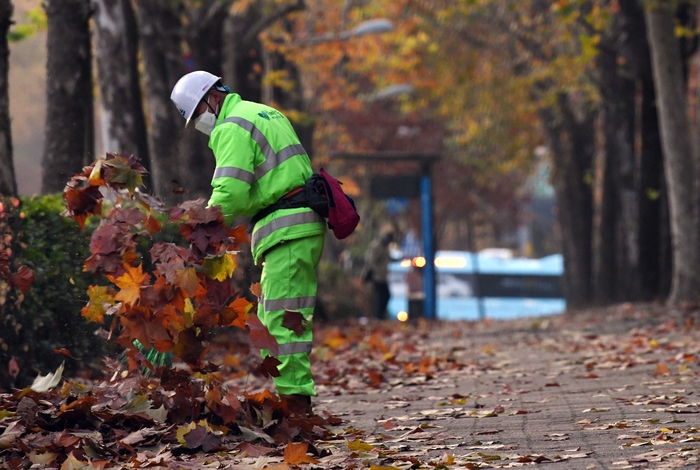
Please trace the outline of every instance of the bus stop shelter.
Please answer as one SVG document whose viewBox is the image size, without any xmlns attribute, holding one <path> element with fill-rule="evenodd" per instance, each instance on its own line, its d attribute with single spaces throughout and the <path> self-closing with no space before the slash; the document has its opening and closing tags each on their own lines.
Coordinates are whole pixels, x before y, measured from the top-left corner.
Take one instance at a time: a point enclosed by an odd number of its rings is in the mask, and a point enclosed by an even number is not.
<svg viewBox="0 0 700 470">
<path fill-rule="evenodd" d="M 419 198 L 421 207 L 421 234 L 424 256 L 426 264 L 422 271 L 424 297 L 423 298 L 423 314 L 426 319 L 436 319 L 436 283 L 433 209 L 433 193 L 432 172 L 433 164 L 440 159 L 440 154 L 387 151 L 358 153 L 336 153 L 332 155 L 332 159 L 341 159 L 350 162 L 371 165 L 381 163 L 393 168 L 396 172 L 389 175 L 370 174 L 370 198 L 375 199 L 406 198 Z M 410 166 L 417 169 L 408 172 L 404 170 L 409 162 L 416 164 Z"/>
</svg>

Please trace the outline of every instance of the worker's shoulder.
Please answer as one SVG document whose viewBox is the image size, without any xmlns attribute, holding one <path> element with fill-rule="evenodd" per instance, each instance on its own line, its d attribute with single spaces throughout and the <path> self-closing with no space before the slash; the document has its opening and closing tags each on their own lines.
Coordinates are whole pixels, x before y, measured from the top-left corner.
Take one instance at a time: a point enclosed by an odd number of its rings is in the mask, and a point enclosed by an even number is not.
<svg viewBox="0 0 700 470">
<path fill-rule="evenodd" d="M 262 123 L 275 121 L 281 119 L 286 119 L 286 117 L 283 113 L 276 109 L 264 104 L 256 102 L 243 100 L 234 107 L 235 112 L 240 113 L 241 117 L 249 118 L 249 120 Z"/>
<path fill-rule="evenodd" d="M 234 128 L 240 128 L 245 132 L 251 133 L 254 128 L 262 130 L 274 123 L 284 123 L 286 126 L 287 118 L 280 111 L 265 105 L 258 103 L 241 101 L 234 107 L 224 110 L 226 113 L 222 124 L 232 124 Z"/>
</svg>

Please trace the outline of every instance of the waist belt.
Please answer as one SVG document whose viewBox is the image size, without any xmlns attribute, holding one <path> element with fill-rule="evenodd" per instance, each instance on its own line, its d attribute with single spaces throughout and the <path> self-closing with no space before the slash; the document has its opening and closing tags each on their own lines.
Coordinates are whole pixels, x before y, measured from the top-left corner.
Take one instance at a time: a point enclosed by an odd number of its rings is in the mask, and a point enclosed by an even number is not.
<svg viewBox="0 0 700 470">
<path fill-rule="evenodd" d="M 256 213 L 251 219 L 250 224 L 251 225 L 250 229 L 251 231 L 257 222 L 268 215 L 280 209 L 288 209 L 304 207 L 309 207 L 309 203 L 308 198 L 304 190 L 306 188 L 302 186 L 291 191 L 278 200 L 278 201 Z"/>
</svg>

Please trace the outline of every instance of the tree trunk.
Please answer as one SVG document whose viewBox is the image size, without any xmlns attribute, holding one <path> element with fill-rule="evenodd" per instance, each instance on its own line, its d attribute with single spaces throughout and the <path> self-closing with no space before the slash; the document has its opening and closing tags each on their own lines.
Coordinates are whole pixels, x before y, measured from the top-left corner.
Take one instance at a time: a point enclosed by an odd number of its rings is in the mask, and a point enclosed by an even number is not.
<svg viewBox="0 0 700 470">
<path fill-rule="evenodd" d="M 602 242 L 596 255 L 597 260 L 594 278 L 594 291 L 597 303 L 603 304 L 623 300 L 637 300 L 640 296 L 638 223 L 639 213 L 636 176 L 637 168 L 633 144 L 634 140 L 635 86 L 631 71 L 620 60 L 625 37 L 620 16 L 614 16 L 609 31 L 601 44 L 597 61 L 602 99 L 602 117 L 603 151 L 605 162 L 600 230 Z"/>
<path fill-rule="evenodd" d="M 90 14 L 90 0 L 46 0 L 44 4 L 48 20 L 47 99 L 46 140 L 42 164 L 42 193 L 62 192 L 69 178 L 80 170 L 94 156 L 93 105 L 89 20 Z"/>
<path fill-rule="evenodd" d="M 170 94 L 176 82 L 185 72 L 185 59 L 182 44 L 181 3 L 168 0 L 150 0 L 137 3 L 137 15 L 144 67 L 147 113 L 150 125 L 149 146 L 155 193 L 170 203 L 180 199 L 176 194 L 180 193 L 188 177 L 188 168 L 180 168 L 178 158 L 183 131 L 184 121 L 170 99 Z"/>
<path fill-rule="evenodd" d="M 548 109 L 540 112 L 553 158 L 553 182 L 557 196 L 559 224 L 562 236 L 562 247 L 565 266 L 563 284 L 567 306 L 574 309 L 584 307 L 590 304 L 592 299 L 591 285 L 592 267 L 592 225 L 593 209 L 592 190 L 589 182 L 592 176 L 592 166 L 594 151 L 594 116 L 585 114 L 581 120 L 576 119 L 565 96 L 561 95 L 558 104 L 558 110 Z"/>
<path fill-rule="evenodd" d="M 10 117 L 9 112 L 9 98 L 8 83 L 9 61 L 9 50 L 7 36 L 11 23 L 11 19 L 13 12 L 13 6 L 11 0 L 0 0 L 0 194 L 7 196 L 15 196 L 17 193 L 17 187 L 13 159 L 13 154 Z"/>
<path fill-rule="evenodd" d="M 222 76 L 222 39 L 224 22 L 227 16 L 227 3 L 216 0 L 201 1 L 198 7 L 190 7 L 187 11 L 188 20 L 184 30 L 185 41 L 188 45 L 195 70 L 204 70 L 218 76 Z M 179 157 L 181 168 L 188 168 L 188 177 L 181 182 L 190 198 L 208 198 L 212 192 L 211 181 L 215 168 L 215 160 L 211 151 L 208 146 L 208 137 L 193 129 L 188 128 L 182 133 Z"/>
<path fill-rule="evenodd" d="M 135 155 L 147 170 L 151 171 L 146 126 L 143 109 L 138 61 L 138 34 L 135 15 L 130 0 L 93 0 L 95 8 L 95 26 L 96 38 L 95 45 L 102 109 L 102 125 L 104 145 L 107 152 L 122 152 Z M 143 180 L 146 187 L 153 190 L 149 175 Z"/>
<path fill-rule="evenodd" d="M 641 300 L 651 300 L 663 298 L 667 295 L 671 272 L 670 259 L 663 254 L 670 249 L 670 239 L 666 236 L 669 232 L 667 213 L 667 199 L 665 193 L 663 155 L 661 146 L 649 46 L 646 36 L 646 27 L 643 8 L 637 0 L 621 0 L 619 6 L 627 40 L 624 43 L 623 57 L 625 62 L 631 69 L 636 80 L 637 98 L 638 102 L 637 106 L 636 133 L 641 145 L 638 156 L 638 188 L 639 216 L 637 231 L 639 239 L 639 276 Z"/>
<path fill-rule="evenodd" d="M 664 256 L 664 252 L 669 253 L 670 247 L 667 204 L 666 187 L 664 179 L 664 168 L 653 80 L 649 77 L 641 77 L 641 103 L 640 130 L 641 144 L 640 169 L 640 216 L 639 223 L 640 245 L 640 271 L 642 286 L 643 300 L 663 299 L 668 295 L 668 287 L 671 283 L 671 275 L 672 269 L 668 255 Z M 666 249 L 663 245 L 669 245 Z"/>
<path fill-rule="evenodd" d="M 698 223 L 697 225 L 694 157 L 689 122 L 687 114 L 688 104 L 685 94 L 683 75 L 683 66 L 678 43 L 675 33 L 674 12 L 670 5 L 655 3 L 645 10 L 648 38 L 651 50 L 652 64 L 659 117 L 669 199 L 670 220 L 673 243 L 673 273 L 671 293 L 668 300 L 669 304 L 677 306 L 687 302 L 696 302 L 700 296 L 700 268 L 698 256 Z"/>
<path fill-rule="evenodd" d="M 242 15 L 230 16 L 226 18 L 223 30 L 222 69 L 224 79 L 234 92 L 238 93 L 244 100 L 255 101 L 262 101 L 262 78 L 261 74 L 262 64 L 261 45 L 256 35 L 251 38 L 246 34 L 250 25 L 258 22 L 262 16 L 258 2 L 248 8 Z"/>
<path fill-rule="evenodd" d="M 593 262 L 592 291 L 594 303 L 598 305 L 604 305 L 614 302 L 616 290 L 617 266 L 615 252 L 615 248 L 617 236 L 617 208 L 618 194 L 614 175 L 617 164 L 616 155 L 601 149 L 598 158 L 602 160 L 599 188 L 600 194 L 600 199 L 595 210 Z M 608 122 L 605 116 L 601 116 L 599 133 L 604 134 L 604 127 Z M 602 148 L 606 147 L 603 143 Z"/>
</svg>

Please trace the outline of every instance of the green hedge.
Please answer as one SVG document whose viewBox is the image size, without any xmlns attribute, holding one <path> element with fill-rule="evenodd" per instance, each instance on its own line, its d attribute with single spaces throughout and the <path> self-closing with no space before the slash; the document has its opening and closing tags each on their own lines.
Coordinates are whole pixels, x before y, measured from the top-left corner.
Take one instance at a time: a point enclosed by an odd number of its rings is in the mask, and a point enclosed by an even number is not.
<svg viewBox="0 0 700 470">
<path fill-rule="evenodd" d="M 0 311 L 0 389 L 28 386 L 39 373 L 44 374 L 53 371 L 65 360 L 65 375 L 71 376 L 98 366 L 105 353 L 105 342 L 94 334 L 99 325 L 87 323 L 80 314 L 80 310 L 86 303 L 88 286 L 97 282 L 93 274 L 82 271 L 83 262 L 89 257 L 90 226 L 82 231 L 74 221 L 60 215 L 65 208 L 60 194 L 23 199 L 17 210 L 22 212 L 21 218 L 14 217 L 13 228 L 17 243 L 13 244 L 14 263 L 26 265 L 34 272 L 35 280 L 21 302 L 6 302 Z M 19 366 L 19 374 L 14 380 L 8 373 L 8 365 L 13 357 Z M 58 354 L 53 349 L 67 349 L 75 359 Z"/>
</svg>

